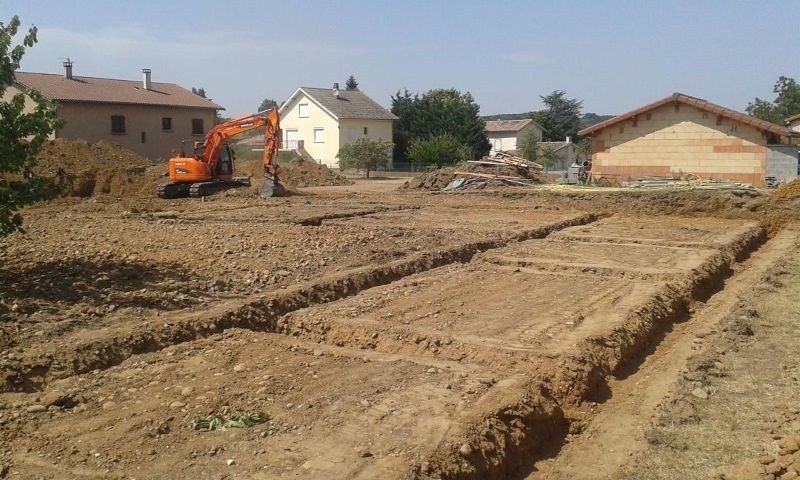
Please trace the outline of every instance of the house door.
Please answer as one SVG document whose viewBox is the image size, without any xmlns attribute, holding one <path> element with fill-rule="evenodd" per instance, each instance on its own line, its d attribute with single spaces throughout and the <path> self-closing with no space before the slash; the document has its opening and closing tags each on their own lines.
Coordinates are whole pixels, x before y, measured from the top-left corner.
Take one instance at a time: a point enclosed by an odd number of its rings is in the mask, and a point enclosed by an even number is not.
<svg viewBox="0 0 800 480">
<path fill-rule="evenodd" d="M 283 147 L 284 149 L 293 150 L 298 149 L 299 131 L 295 129 L 288 130 L 288 128 L 285 132 L 285 139 Z"/>
</svg>

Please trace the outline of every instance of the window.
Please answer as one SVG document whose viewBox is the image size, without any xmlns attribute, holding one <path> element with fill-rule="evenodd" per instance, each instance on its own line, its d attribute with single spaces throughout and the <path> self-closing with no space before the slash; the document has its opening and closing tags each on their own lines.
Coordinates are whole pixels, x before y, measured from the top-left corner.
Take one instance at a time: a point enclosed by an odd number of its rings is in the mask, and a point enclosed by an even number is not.
<svg viewBox="0 0 800 480">
<path fill-rule="evenodd" d="M 195 135 L 203 135 L 204 133 L 203 119 L 192 119 L 192 134 Z"/>
<path fill-rule="evenodd" d="M 163 117 L 162 120 L 162 130 L 165 131 L 172 131 L 172 118 L 168 117 Z"/>
<path fill-rule="evenodd" d="M 125 117 L 120 115 L 111 115 L 111 134 L 125 134 Z"/>
<path fill-rule="evenodd" d="M 141 132 L 141 143 L 144 144 L 146 143 L 146 132 Z"/>
<path fill-rule="evenodd" d="M 325 141 L 325 133 L 324 128 L 314 128 L 313 133 L 314 139 L 314 143 L 324 143 Z"/>
<path fill-rule="evenodd" d="M 366 135 L 368 134 L 368 127 L 364 127 L 363 130 L 363 134 Z"/>
<path fill-rule="evenodd" d="M 298 106 L 299 118 L 307 118 L 309 117 L 308 104 L 299 104 Z"/>
</svg>

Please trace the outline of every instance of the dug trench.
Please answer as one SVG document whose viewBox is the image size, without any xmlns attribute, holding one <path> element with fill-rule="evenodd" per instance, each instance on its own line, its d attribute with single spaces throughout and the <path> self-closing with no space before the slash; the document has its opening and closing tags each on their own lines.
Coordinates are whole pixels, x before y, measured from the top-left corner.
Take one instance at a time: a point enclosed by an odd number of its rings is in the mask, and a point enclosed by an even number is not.
<svg viewBox="0 0 800 480">
<path fill-rule="evenodd" d="M 275 433 L 272 423 L 263 436 L 244 434 L 228 442 L 226 456 L 237 459 L 237 473 L 249 478 L 511 478 L 525 472 L 535 458 L 557 448 L 569 432 L 578 432 L 592 413 L 591 400 L 602 396 L 607 380 L 623 374 L 643 358 L 673 324 L 685 320 L 693 302 L 721 288 L 734 263 L 760 247 L 767 237 L 757 222 L 665 218 L 653 219 L 615 216 L 586 225 L 587 220 L 508 241 L 472 247 L 452 261 L 427 259 L 426 267 L 386 273 L 393 276 L 357 285 L 345 281 L 335 298 L 300 289 L 278 304 L 262 300 L 216 315 L 214 330 L 202 319 L 187 319 L 183 328 L 207 333 L 187 335 L 180 346 L 167 335 L 138 361 L 118 359 L 108 371 L 74 375 L 48 373 L 40 379 L 43 397 L 56 398 L 55 391 L 74 390 L 96 400 L 84 402 L 74 413 L 33 408 L 31 395 L 15 394 L 23 406 L 33 409 L 2 429 L 19 453 L 10 462 L 33 475 L 54 468 L 110 468 L 146 478 L 163 474 L 165 465 L 178 465 L 199 478 L 220 468 L 214 455 L 198 458 L 194 453 L 209 450 L 212 436 L 192 435 L 174 426 L 143 440 L 142 429 L 171 417 L 174 424 L 224 405 L 268 405 L 277 425 L 302 424 L 299 430 Z M 163 383 L 198 377 L 208 392 L 191 400 L 169 402 L 176 387 L 160 388 Z M 104 453 L 101 461 L 63 450 L 77 436 Z M 227 374 L 224 366 L 238 362 L 234 373 L 257 367 L 272 372 L 256 382 Z M 290 372 L 302 365 L 315 371 L 314 379 L 286 386 L 292 375 L 280 367 L 285 361 Z M 163 438 L 173 450 L 148 455 L 149 444 Z M 253 448 L 269 452 L 268 458 L 252 456 Z M 133 455 L 118 447 L 123 444 L 142 452 Z M 101 438 L 90 433 L 101 429 L 111 432 Z M 238 334 L 235 326 L 251 329 L 249 334 Z M 177 324 L 159 329 L 176 332 Z M 80 420 L 89 424 L 73 431 Z M 139 353 L 126 346 L 128 356 Z M 136 386 L 125 391 L 132 378 Z"/>
<path fill-rule="evenodd" d="M 278 320 L 287 313 L 316 304 L 355 295 L 365 289 L 393 282 L 409 275 L 457 262 L 468 262 L 477 253 L 527 239 L 542 238 L 555 231 L 571 226 L 594 222 L 597 217 L 592 214 L 563 214 L 555 217 L 542 215 L 542 221 L 522 229 L 494 234 L 484 239 L 422 253 L 381 265 L 368 266 L 325 276 L 318 280 L 280 290 L 270 295 L 251 295 L 242 300 L 219 302 L 201 313 L 189 313 L 177 314 L 159 322 L 145 322 L 132 331 L 128 328 L 108 328 L 101 336 L 82 341 L 80 335 L 66 346 L 60 345 L 30 355 L 22 354 L 6 359 L 0 367 L 0 392 L 35 392 L 44 388 L 49 381 L 114 366 L 134 355 L 160 350 L 170 345 L 206 337 L 232 327 L 271 332 L 278 328 Z M 344 218 L 359 218 L 359 215 L 349 215 Z"/>
</svg>

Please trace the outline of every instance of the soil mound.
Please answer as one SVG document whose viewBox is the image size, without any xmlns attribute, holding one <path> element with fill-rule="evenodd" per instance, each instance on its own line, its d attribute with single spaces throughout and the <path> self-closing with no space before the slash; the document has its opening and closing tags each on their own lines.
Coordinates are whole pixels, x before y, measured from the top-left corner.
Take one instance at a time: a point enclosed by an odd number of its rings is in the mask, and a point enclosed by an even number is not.
<svg viewBox="0 0 800 480">
<path fill-rule="evenodd" d="M 543 184 L 544 180 L 541 177 L 526 168 L 518 168 L 513 166 L 503 167 L 486 167 L 475 165 L 465 165 L 456 167 L 446 167 L 434 170 L 422 175 L 415 177 L 404 183 L 400 189 L 441 190 L 453 180 L 455 171 L 465 171 L 469 172 L 513 177 L 516 176 L 526 179 L 535 180 Z"/>
<path fill-rule="evenodd" d="M 295 187 L 308 187 L 350 185 L 354 183 L 345 177 L 330 170 L 327 166 L 299 158 L 293 161 L 288 165 L 280 167 L 279 173 L 281 181 L 286 183 Z"/>
<path fill-rule="evenodd" d="M 279 165 L 278 176 L 281 182 L 287 186 L 297 188 L 308 187 L 350 185 L 354 183 L 345 177 L 331 170 L 327 166 L 303 159 L 299 157 L 287 163 Z M 263 168 L 260 161 L 243 161 L 236 164 L 237 175 L 251 176 L 253 184 L 257 186 L 261 184 L 263 173 Z"/>
<path fill-rule="evenodd" d="M 57 139 L 46 143 L 37 157 L 36 173 L 51 180 L 56 187 L 63 191 L 65 196 L 87 197 L 99 195 L 129 196 L 147 193 L 152 194 L 166 171 L 166 166 L 152 162 L 123 147 L 102 141 L 91 144 L 82 140 Z"/>
<path fill-rule="evenodd" d="M 797 179 L 776 189 L 771 195 L 777 198 L 793 198 L 800 197 L 800 179 Z"/>
</svg>

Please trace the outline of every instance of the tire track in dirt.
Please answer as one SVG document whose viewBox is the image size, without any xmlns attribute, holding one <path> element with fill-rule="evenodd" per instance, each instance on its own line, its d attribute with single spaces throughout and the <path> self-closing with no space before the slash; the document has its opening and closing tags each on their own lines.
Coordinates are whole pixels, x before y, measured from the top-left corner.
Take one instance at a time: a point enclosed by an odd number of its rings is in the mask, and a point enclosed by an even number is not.
<svg viewBox="0 0 800 480">
<path fill-rule="evenodd" d="M 6 361 L 0 368 L 0 392 L 31 392 L 41 390 L 52 380 L 111 367 L 134 355 L 160 350 L 167 346 L 209 336 L 229 328 L 245 328 L 260 331 L 275 332 L 278 319 L 287 313 L 316 304 L 324 303 L 354 295 L 365 289 L 393 282 L 409 275 L 458 262 L 468 262 L 478 253 L 505 246 L 514 242 L 545 237 L 554 232 L 568 227 L 590 223 L 598 218 L 593 214 L 579 214 L 542 226 L 504 233 L 482 240 L 426 253 L 376 266 L 366 267 L 323 278 L 319 281 L 290 288 L 284 291 L 214 306 L 202 314 L 187 314 L 159 320 L 157 325 L 152 322 L 134 329 L 129 328 L 109 329 L 102 338 L 75 342 L 68 348 L 53 348 L 33 356 L 19 355 Z"/>
</svg>

